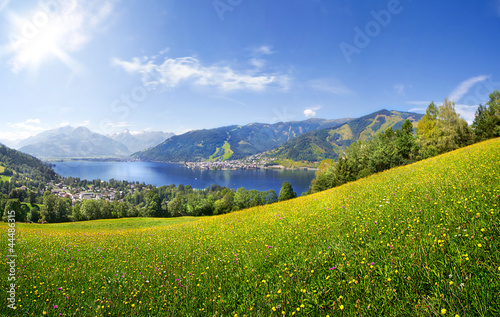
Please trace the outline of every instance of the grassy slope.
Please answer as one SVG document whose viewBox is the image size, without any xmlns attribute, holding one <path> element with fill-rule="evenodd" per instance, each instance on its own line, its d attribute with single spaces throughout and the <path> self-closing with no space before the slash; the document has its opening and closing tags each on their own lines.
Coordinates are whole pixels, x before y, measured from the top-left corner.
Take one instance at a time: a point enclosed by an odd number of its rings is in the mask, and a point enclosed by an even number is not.
<svg viewBox="0 0 500 317">
<path fill-rule="evenodd" d="M 10 176 L 0 175 L 0 181 L 9 181 L 11 177 Z M 1 165 L 0 166 L 0 174 L 1 174 L 5 171 L 5 167 Z"/>
<path fill-rule="evenodd" d="M 22 299 L 18 311 L 38 315 L 45 311 L 52 315 L 59 314 L 148 316 L 159 315 L 214 315 L 303 316 L 427 316 L 440 314 L 466 316 L 492 316 L 500 314 L 500 255 L 499 251 L 500 139 L 495 139 L 411 165 L 398 168 L 327 191 L 286 202 L 168 226 L 122 230 L 110 230 L 100 222 L 89 222 L 94 228 L 70 231 L 71 225 L 18 225 L 18 293 Z M 6 250 L 5 238 L 0 241 L 0 247 Z M 6 280 L 2 278 L 1 287 L 6 288 Z M 121 226 L 129 220 L 120 220 Z M 5 223 L 0 229 L 6 231 Z"/>
</svg>

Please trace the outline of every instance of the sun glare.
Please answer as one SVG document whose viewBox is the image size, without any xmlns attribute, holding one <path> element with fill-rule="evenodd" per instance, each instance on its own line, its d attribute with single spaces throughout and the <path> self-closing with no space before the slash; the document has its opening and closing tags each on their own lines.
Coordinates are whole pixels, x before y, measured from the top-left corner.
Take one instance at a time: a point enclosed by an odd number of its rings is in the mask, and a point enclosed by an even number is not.
<svg viewBox="0 0 500 317">
<path fill-rule="evenodd" d="M 20 58 L 18 62 L 22 65 L 38 67 L 42 62 L 53 57 L 57 56 L 56 52 L 59 51 L 58 45 L 61 39 L 60 32 L 56 27 L 47 27 L 40 30 L 39 29 L 37 34 L 30 39 L 21 44 L 18 57 Z"/>
</svg>

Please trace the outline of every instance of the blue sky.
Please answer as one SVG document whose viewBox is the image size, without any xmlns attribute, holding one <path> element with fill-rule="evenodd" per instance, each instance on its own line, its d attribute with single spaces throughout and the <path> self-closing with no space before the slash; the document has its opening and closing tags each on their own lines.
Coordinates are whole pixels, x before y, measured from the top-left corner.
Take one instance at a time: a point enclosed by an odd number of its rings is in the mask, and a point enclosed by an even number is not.
<svg viewBox="0 0 500 317">
<path fill-rule="evenodd" d="M 387 1 L 320 0 L 165 0 L 161 1 L 107 0 L 72 0 L 18 1 L 0 0 L 0 91 L 1 95 L 0 140 L 24 138 L 46 130 L 66 125 L 85 126 L 96 132 L 107 134 L 125 130 L 160 130 L 177 133 L 198 129 L 255 122 L 273 122 L 321 118 L 357 117 L 381 109 L 422 112 L 431 101 L 442 102 L 446 96 L 456 101 L 456 110 L 471 123 L 478 103 L 484 103 L 493 89 L 500 89 L 500 40 L 500 0 L 468 1 L 393 0 Z"/>
</svg>

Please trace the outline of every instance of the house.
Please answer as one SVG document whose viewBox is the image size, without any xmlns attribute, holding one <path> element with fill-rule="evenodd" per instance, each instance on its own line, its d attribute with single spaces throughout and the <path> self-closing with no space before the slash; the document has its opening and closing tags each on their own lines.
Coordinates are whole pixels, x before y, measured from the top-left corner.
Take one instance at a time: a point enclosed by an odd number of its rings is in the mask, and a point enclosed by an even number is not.
<svg viewBox="0 0 500 317">
<path fill-rule="evenodd" d="M 80 199 L 83 200 L 87 199 L 91 199 L 95 198 L 95 194 L 90 192 L 82 192 L 84 193 L 80 193 Z"/>
</svg>

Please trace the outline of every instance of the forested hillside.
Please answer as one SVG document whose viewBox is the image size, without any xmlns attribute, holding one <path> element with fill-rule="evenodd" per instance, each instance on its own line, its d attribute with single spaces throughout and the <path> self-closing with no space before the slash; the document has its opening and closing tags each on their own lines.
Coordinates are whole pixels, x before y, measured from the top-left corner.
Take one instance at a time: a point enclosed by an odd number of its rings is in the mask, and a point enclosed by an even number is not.
<svg viewBox="0 0 500 317">
<path fill-rule="evenodd" d="M 271 156 L 281 159 L 290 159 L 296 161 L 320 161 L 324 159 L 335 159 L 350 145 L 358 140 L 365 141 L 372 138 L 378 133 L 390 128 L 395 130 L 400 128 L 408 118 L 414 125 L 423 115 L 414 113 L 382 110 L 353 120 L 340 126 L 312 131 L 301 135 L 285 143 L 273 152 Z"/>
<path fill-rule="evenodd" d="M 22 177 L 38 181 L 47 182 L 56 178 L 56 174 L 52 168 L 38 159 L 30 155 L 9 148 L 1 144 L 0 145 L 0 165 L 3 169 L 2 175 L 10 177 Z"/>
<path fill-rule="evenodd" d="M 133 154 L 135 158 L 147 161 L 166 161 L 173 162 L 240 159 L 251 155 L 270 150 L 304 133 L 327 127 L 336 126 L 349 121 L 349 118 L 335 120 L 313 119 L 302 121 L 271 124 L 254 123 L 243 126 L 235 125 L 213 129 L 197 130 L 171 137 L 161 144 L 151 149 Z"/>
</svg>

